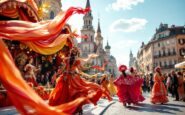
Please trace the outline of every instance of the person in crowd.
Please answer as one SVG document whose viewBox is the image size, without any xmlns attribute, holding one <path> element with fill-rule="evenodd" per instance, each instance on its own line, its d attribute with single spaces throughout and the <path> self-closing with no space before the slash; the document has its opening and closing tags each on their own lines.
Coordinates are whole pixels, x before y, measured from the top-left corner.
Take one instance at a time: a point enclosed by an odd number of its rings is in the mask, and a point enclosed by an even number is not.
<svg viewBox="0 0 185 115">
<path fill-rule="evenodd" d="M 172 97 L 176 96 L 175 97 L 175 101 L 179 101 L 178 87 L 178 79 L 176 74 L 175 71 L 171 71 L 172 79 Z"/>
<path fill-rule="evenodd" d="M 169 73 L 168 72 L 166 84 L 167 94 L 168 96 L 168 92 L 171 92 L 171 74 Z"/>
<path fill-rule="evenodd" d="M 178 80 L 178 90 L 179 100 L 181 100 L 185 101 L 185 96 L 184 87 L 183 80 L 183 76 L 182 72 L 178 72 L 177 74 Z"/>
<path fill-rule="evenodd" d="M 149 79 L 150 90 L 151 92 L 154 84 L 153 78 L 153 74 L 151 73 L 149 74 L 150 78 Z"/>
<path fill-rule="evenodd" d="M 65 68 L 63 72 L 60 75 L 56 82 L 56 86 L 54 89 L 51 93 L 49 99 L 49 105 L 54 106 L 56 106 L 62 104 L 67 103 L 76 99 L 80 97 L 85 97 L 89 100 L 85 102 L 84 103 L 84 104 L 88 103 L 92 103 L 96 106 L 97 102 L 103 94 L 111 101 L 112 99 L 109 94 L 106 93 L 100 86 L 95 83 L 90 82 L 86 81 L 80 77 L 80 71 L 83 70 L 89 69 L 88 67 L 86 68 L 81 65 L 81 60 L 79 57 L 79 50 L 77 47 L 73 47 L 68 54 L 67 52 L 64 60 L 65 64 Z M 83 105 L 79 106 L 78 107 L 77 111 L 80 115 L 81 114 L 83 113 L 82 106 Z"/>
<path fill-rule="evenodd" d="M 132 66 L 130 69 L 131 76 L 133 76 L 134 80 L 138 81 L 139 82 L 135 85 L 133 85 L 134 90 L 133 94 L 134 92 L 137 97 L 138 102 L 142 102 L 146 99 L 142 96 L 142 91 L 143 77 L 142 79 L 139 75 L 138 76 L 136 71 Z"/>
<path fill-rule="evenodd" d="M 105 74 L 103 74 L 101 78 L 101 82 L 100 83 L 102 88 L 106 93 L 110 95 L 110 93 L 108 89 L 109 79 L 108 81 L 108 76 Z"/>
<path fill-rule="evenodd" d="M 108 88 L 111 95 L 112 96 L 116 95 L 116 91 L 117 93 L 116 88 L 113 82 L 114 82 L 114 77 L 115 76 L 111 75 L 109 81 Z"/>
<path fill-rule="evenodd" d="M 150 77 L 148 73 L 146 76 L 146 89 L 149 93 L 150 91 Z"/>
<path fill-rule="evenodd" d="M 168 102 L 167 93 L 165 86 L 163 82 L 164 81 L 164 77 L 162 75 L 161 69 L 160 67 L 156 67 L 155 70 L 154 81 L 154 85 L 152 89 L 151 99 L 151 103 L 155 104 L 158 103 L 163 104 Z"/>
<path fill-rule="evenodd" d="M 144 78 L 143 81 L 144 79 L 142 87 L 143 92 L 146 92 L 147 88 L 147 83 L 146 76 L 144 74 Z"/>
<path fill-rule="evenodd" d="M 38 82 L 37 84 L 36 79 L 35 72 L 39 71 L 38 70 L 33 64 L 32 66 L 33 60 L 33 59 L 31 56 L 30 59 L 29 59 L 27 64 L 26 64 L 24 68 L 25 72 L 25 76 L 24 77 L 27 82 L 29 82 L 33 83 L 34 86 L 38 86 Z"/>
</svg>

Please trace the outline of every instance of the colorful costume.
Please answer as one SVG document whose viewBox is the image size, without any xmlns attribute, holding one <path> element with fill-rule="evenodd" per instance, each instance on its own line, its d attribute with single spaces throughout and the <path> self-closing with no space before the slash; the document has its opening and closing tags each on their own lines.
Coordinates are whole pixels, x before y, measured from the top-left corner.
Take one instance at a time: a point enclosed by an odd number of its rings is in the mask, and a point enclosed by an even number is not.
<svg viewBox="0 0 185 115">
<path fill-rule="evenodd" d="M 142 81 L 141 83 L 140 79 L 137 79 L 132 76 L 124 74 L 121 74 L 123 75 L 119 75 L 121 76 L 115 80 L 114 83 L 117 88 L 118 91 L 117 92 L 118 98 L 119 96 L 119 101 L 125 104 L 127 103 L 130 104 L 132 103 L 135 104 L 139 102 L 140 90 L 139 91 Z M 124 71 L 128 68 L 124 65 L 123 65 L 119 67 L 119 70 L 124 73 Z"/>
<path fill-rule="evenodd" d="M 63 74 L 62 73 L 59 79 L 58 78 L 57 84 L 54 90 L 51 92 L 49 100 L 49 104 L 53 106 L 54 106 L 66 103 L 76 99 L 80 97 L 88 97 L 89 101 L 96 105 L 97 103 L 97 102 L 102 95 L 102 93 L 104 93 L 100 86 L 94 83 L 85 81 L 86 80 L 81 79 L 80 75 L 75 71 L 78 67 L 80 64 L 80 60 L 76 60 L 72 66 L 70 66 L 69 61 L 70 60 L 66 60 L 66 69 Z M 109 97 L 108 95 L 109 99 L 112 99 Z M 85 103 L 90 103 L 88 102 L 87 102 Z"/>
<path fill-rule="evenodd" d="M 135 88 L 133 94 L 134 92 L 137 97 L 137 101 L 139 102 L 143 102 L 145 99 L 142 94 L 142 92 L 141 87 L 144 80 L 138 76 L 136 76 L 134 77 L 137 83 L 133 86 Z"/>
<path fill-rule="evenodd" d="M 179 75 L 178 76 L 178 90 L 179 98 L 180 100 L 184 100 L 185 99 L 185 95 L 184 86 L 183 76 L 180 72 L 177 74 L 181 74 Z"/>
<path fill-rule="evenodd" d="M 154 76 L 154 85 L 152 89 L 152 91 L 151 102 L 155 104 L 156 103 L 162 103 L 160 104 L 167 103 L 168 102 L 167 93 L 167 91 L 163 82 L 164 79 L 162 75 L 160 75 L 157 71 Z"/>
<path fill-rule="evenodd" d="M 135 77 L 134 78 L 134 79 L 137 83 L 134 85 L 133 86 L 134 90 L 133 94 L 134 92 L 137 97 L 137 101 L 139 102 L 143 102 L 145 99 L 142 95 L 142 85 L 144 80 L 142 80 L 144 79 L 139 77 L 141 76 L 136 75 L 135 71 L 133 67 L 130 68 L 131 76 Z"/>
<path fill-rule="evenodd" d="M 112 96 L 116 95 L 117 91 L 115 86 L 113 82 L 115 80 L 111 77 L 109 81 L 108 88 L 109 91 Z"/>
<path fill-rule="evenodd" d="M 110 95 L 110 93 L 108 89 L 108 88 L 109 81 L 107 79 L 107 75 L 103 75 L 101 79 L 101 83 L 100 81 L 101 86 L 104 91 L 106 95 L 104 96 L 109 95 Z"/>
<path fill-rule="evenodd" d="M 25 70 L 26 72 L 24 77 L 27 82 L 31 82 L 34 86 L 38 86 L 38 83 L 36 81 L 35 73 L 34 73 L 36 69 L 35 66 L 31 65 L 32 64 L 28 64 L 25 66 Z"/>
</svg>

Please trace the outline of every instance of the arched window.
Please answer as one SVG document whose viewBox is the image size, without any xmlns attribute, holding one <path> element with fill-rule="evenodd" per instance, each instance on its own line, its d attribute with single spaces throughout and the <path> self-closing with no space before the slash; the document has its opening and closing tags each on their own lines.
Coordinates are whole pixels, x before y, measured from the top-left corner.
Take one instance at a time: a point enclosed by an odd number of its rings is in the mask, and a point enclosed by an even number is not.
<svg viewBox="0 0 185 115">
<path fill-rule="evenodd" d="M 50 19 L 54 19 L 54 12 L 52 10 L 50 13 Z"/>
</svg>

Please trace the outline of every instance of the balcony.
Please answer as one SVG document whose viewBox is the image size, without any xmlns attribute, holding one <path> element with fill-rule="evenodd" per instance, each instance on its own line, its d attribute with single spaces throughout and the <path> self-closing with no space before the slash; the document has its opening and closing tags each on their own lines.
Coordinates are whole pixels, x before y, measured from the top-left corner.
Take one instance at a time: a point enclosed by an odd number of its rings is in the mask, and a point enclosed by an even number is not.
<svg viewBox="0 0 185 115">
<path fill-rule="evenodd" d="M 175 56 L 176 54 L 176 52 L 172 52 L 174 53 L 167 53 L 159 55 L 154 55 L 154 58 L 160 58 L 164 57 Z"/>
<path fill-rule="evenodd" d="M 174 65 L 164 65 L 166 66 L 161 66 L 162 69 L 170 69 L 174 68 Z"/>
<path fill-rule="evenodd" d="M 166 65 L 164 66 L 160 66 L 162 70 L 163 69 L 173 69 L 174 67 L 174 65 Z M 154 66 L 156 67 L 153 67 L 154 70 L 157 66 Z"/>
</svg>

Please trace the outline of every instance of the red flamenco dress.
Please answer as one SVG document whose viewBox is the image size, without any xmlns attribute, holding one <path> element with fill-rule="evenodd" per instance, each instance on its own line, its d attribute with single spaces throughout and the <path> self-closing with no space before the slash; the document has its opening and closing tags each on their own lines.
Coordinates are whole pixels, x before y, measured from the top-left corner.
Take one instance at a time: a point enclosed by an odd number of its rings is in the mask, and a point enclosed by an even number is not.
<svg viewBox="0 0 185 115">
<path fill-rule="evenodd" d="M 90 102 L 96 105 L 98 100 L 99 100 L 102 95 L 104 94 L 109 98 L 107 99 L 111 100 L 111 98 L 107 93 L 102 90 L 100 86 L 94 83 L 85 81 L 86 80 L 81 79 L 80 75 L 75 71 L 78 67 L 80 64 L 80 60 L 76 60 L 71 67 L 70 65 L 69 67 L 69 62 L 67 59 L 66 64 L 66 71 L 63 72 L 57 81 L 56 87 L 55 88 L 51 93 L 49 99 L 49 105 L 55 106 L 69 102 L 74 100 L 80 97 L 87 97 L 88 101 L 87 100 L 84 104 L 90 103 Z"/>
<path fill-rule="evenodd" d="M 134 90 L 133 94 L 134 92 L 137 98 L 137 102 L 143 102 L 145 99 L 143 95 L 142 94 L 141 87 L 143 83 L 144 79 L 143 81 L 143 78 L 138 77 L 140 76 L 135 75 L 134 79 L 136 83 L 134 84 L 136 85 L 133 85 Z"/>
<path fill-rule="evenodd" d="M 157 72 L 154 76 L 154 85 L 152 89 L 152 92 L 151 101 L 153 104 L 158 103 L 162 103 L 160 104 L 167 103 L 168 102 L 167 93 L 167 91 L 163 82 L 164 78 L 158 73 Z"/>
<path fill-rule="evenodd" d="M 138 103 L 138 99 L 135 93 L 134 94 L 135 88 L 136 87 L 132 87 L 135 85 L 135 81 L 134 81 L 132 76 L 127 75 L 126 78 L 124 75 L 120 75 L 120 77 L 114 81 L 115 87 L 116 85 L 118 92 L 117 90 L 117 95 L 119 99 L 119 101 L 125 104 L 126 103 L 130 104 L 132 103 L 136 104 L 134 103 Z"/>
<path fill-rule="evenodd" d="M 127 68 L 125 65 L 121 65 L 119 68 L 119 72 L 120 70 L 123 74 L 118 78 L 114 81 L 115 87 L 116 85 L 118 92 L 117 90 L 117 95 L 119 99 L 119 101 L 123 103 L 124 104 L 128 103 L 129 104 L 133 103 L 134 104 L 138 103 L 139 102 L 138 95 L 139 97 L 139 92 L 137 95 L 136 89 L 140 89 L 135 87 L 140 86 L 140 84 L 139 86 L 140 82 L 132 76 L 124 74 L 126 73 L 124 72 L 128 69 Z"/>
</svg>

